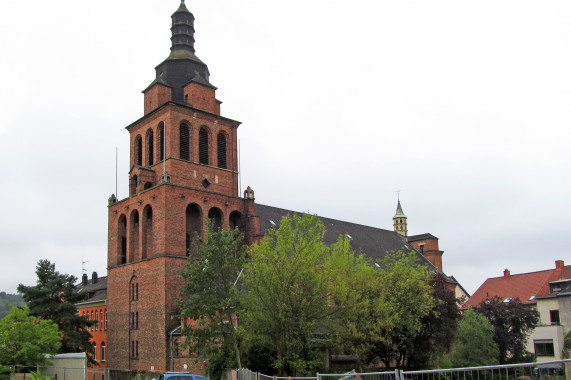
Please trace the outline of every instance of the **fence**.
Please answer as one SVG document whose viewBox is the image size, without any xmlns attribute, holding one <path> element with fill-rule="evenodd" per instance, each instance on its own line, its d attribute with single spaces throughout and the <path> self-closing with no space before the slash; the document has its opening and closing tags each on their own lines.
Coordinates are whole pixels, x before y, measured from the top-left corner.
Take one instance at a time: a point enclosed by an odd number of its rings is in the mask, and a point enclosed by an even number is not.
<svg viewBox="0 0 571 380">
<path fill-rule="evenodd" d="M 378 372 L 357 373 L 353 371 L 348 373 L 328 374 L 322 374 L 318 373 L 316 377 L 282 377 L 270 376 L 243 369 L 236 371 L 236 376 L 224 380 L 541 380 L 571 380 L 571 376 L 566 374 L 566 366 L 571 369 L 571 359 L 557 361 L 491 366 L 415 371 L 407 371 L 397 370 Z"/>
</svg>

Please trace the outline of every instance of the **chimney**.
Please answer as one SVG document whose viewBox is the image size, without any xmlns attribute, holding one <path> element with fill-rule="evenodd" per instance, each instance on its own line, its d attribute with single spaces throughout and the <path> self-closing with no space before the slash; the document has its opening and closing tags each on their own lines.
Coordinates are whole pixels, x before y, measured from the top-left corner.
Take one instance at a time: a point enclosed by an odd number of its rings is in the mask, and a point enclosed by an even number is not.
<svg viewBox="0 0 571 380">
<path fill-rule="evenodd" d="M 504 271 L 504 277 L 509 277 L 510 275 L 510 271 L 506 268 Z"/>
<path fill-rule="evenodd" d="M 97 272 L 93 272 L 92 275 L 92 284 L 96 284 L 98 281 L 98 277 Z"/>
<path fill-rule="evenodd" d="M 556 269 L 563 269 L 564 267 L 564 261 L 562 260 L 557 260 L 556 259 L 555 264 Z"/>
<path fill-rule="evenodd" d="M 88 284 L 88 277 L 86 273 L 85 272 L 82 276 L 82 285 L 85 286 Z"/>
</svg>

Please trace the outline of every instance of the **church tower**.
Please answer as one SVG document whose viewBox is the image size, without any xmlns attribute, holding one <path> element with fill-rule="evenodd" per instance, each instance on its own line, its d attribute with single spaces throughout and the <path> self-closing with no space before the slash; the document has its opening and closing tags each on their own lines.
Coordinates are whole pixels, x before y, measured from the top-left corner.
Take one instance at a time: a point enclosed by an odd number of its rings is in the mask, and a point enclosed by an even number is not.
<svg viewBox="0 0 571 380">
<path fill-rule="evenodd" d="M 254 195 L 250 188 L 240 197 L 238 187 L 237 132 L 240 122 L 221 116 L 220 109 L 221 102 L 215 98 L 216 87 L 210 83 L 208 66 L 195 55 L 194 41 L 194 17 L 182 1 L 180 6 L 172 16 L 171 54 L 156 67 L 156 77 L 144 91 L 144 116 L 126 127 L 130 137 L 129 197 L 118 201 L 114 195 L 109 200 L 108 217 L 108 368 L 179 370 L 183 368 L 173 368 L 169 335 L 181 323 L 176 317 L 176 304 L 181 282 L 179 274 L 188 259 L 192 259 L 195 235 L 205 236 L 208 218 L 215 227 L 238 227 L 244 234 L 246 243 L 250 244 L 260 237 L 260 221 L 255 214 Z"/>
<path fill-rule="evenodd" d="M 395 215 L 393 218 L 393 224 L 395 233 L 396 232 L 403 236 L 407 237 L 408 235 L 407 222 L 407 218 L 403 211 L 400 203 L 400 199 L 398 200 L 397 209 Z"/>
</svg>

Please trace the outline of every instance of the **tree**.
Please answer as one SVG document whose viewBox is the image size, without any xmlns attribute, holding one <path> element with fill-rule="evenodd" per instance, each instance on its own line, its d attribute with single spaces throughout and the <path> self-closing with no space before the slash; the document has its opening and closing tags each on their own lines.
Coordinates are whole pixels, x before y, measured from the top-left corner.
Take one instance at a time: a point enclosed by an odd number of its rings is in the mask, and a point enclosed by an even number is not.
<svg viewBox="0 0 571 380">
<path fill-rule="evenodd" d="M 7 365 L 14 365 L 30 367 L 46 364 L 45 354 L 53 354 L 57 352 L 61 345 L 61 341 L 58 326 L 50 320 L 39 319 L 30 315 L 27 307 L 19 308 L 13 307 L 12 312 L 0 321 L 0 363 Z"/>
<path fill-rule="evenodd" d="M 486 318 L 471 308 L 465 311 L 464 316 L 459 323 L 450 357 L 451 362 L 454 367 L 465 367 L 491 365 L 497 364 L 499 352 L 498 347 L 494 340 L 494 328 Z"/>
<path fill-rule="evenodd" d="M 441 272 L 433 272 L 429 282 L 435 303 L 429 314 L 422 319 L 422 326 L 419 333 L 411 340 L 408 348 L 409 356 L 407 367 L 424 368 L 432 361 L 437 360 L 450 351 L 458 325 L 459 320 L 463 317 L 459 307 L 464 301 L 460 298 L 456 298 L 454 292 L 446 278 Z"/>
<path fill-rule="evenodd" d="M 351 342 L 351 351 L 357 353 L 365 365 L 378 359 L 387 367 L 395 366 L 402 367 L 407 365 L 409 357 L 410 343 L 420 332 L 423 327 L 423 321 L 431 312 L 436 304 L 429 284 L 430 274 L 426 267 L 420 265 L 414 253 L 407 254 L 399 251 L 387 254 L 384 258 L 377 263 L 379 266 L 374 277 L 362 288 L 365 302 L 361 302 L 358 310 L 353 314 L 348 315 L 346 341 Z"/>
<path fill-rule="evenodd" d="M 76 304 L 84 300 L 88 294 L 82 292 L 78 292 L 74 284 L 78 280 L 74 276 L 60 273 L 55 270 L 55 265 L 46 260 L 40 260 L 36 266 L 37 282 L 35 286 L 25 286 L 21 283 L 18 287 L 18 292 L 22 294 L 24 299 L 29 307 L 30 314 L 41 319 L 50 320 L 57 324 L 62 335 L 61 353 L 86 352 L 93 355 L 93 346 L 90 341 L 91 335 L 87 329 L 96 323 L 76 313 Z M 91 364 L 96 364 L 91 355 L 87 355 Z"/>
<path fill-rule="evenodd" d="M 271 354 L 272 358 L 264 357 L 264 365 L 271 361 L 271 366 L 276 374 L 303 375 L 315 372 L 321 362 L 321 349 L 328 344 L 328 336 L 339 319 L 341 301 L 348 294 L 344 276 L 339 275 L 338 269 L 343 258 L 355 257 L 350 249 L 348 239 L 341 239 L 330 247 L 323 242 L 325 228 L 317 216 L 304 214 L 283 217 L 277 229 L 271 229 L 261 242 L 250 247 L 250 261 L 246 264 L 244 272 L 245 291 L 243 295 L 243 303 L 246 311 L 241 319 L 246 328 L 246 338 L 250 352 L 264 351 Z"/>
<path fill-rule="evenodd" d="M 496 296 L 480 303 L 475 310 L 486 317 L 495 329 L 494 340 L 498 346 L 499 352 L 499 364 L 521 363 L 534 361 L 534 355 L 526 350 L 526 343 L 528 335 L 532 332 L 539 320 L 539 313 L 528 305 L 522 304 L 519 298 L 504 301 L 501 297 Z"/>
<path fill-rule="evenodd" d="M 240 351 L 238 345 L 238 336 L 234 323 L 236 314 L 240 309 L 236 283 L 245 263 L 247 247 L 242 244 L 243 237 L 238 229 L 217 229 L 210 223 L 206 239 L 198 238 L 196 255 L 191 255 L 182 273 L 184 282 L 179 303 L 180 316 L 184 322 L 183 335 L 187 338 L 185 344 L 192 353 L 196 353 L 200 350 L 209 360 L 208 370 L 211 378 L 219 378 L 218 374 L 225 368 L 236 366 L 241 367 Z"/>
</svg>

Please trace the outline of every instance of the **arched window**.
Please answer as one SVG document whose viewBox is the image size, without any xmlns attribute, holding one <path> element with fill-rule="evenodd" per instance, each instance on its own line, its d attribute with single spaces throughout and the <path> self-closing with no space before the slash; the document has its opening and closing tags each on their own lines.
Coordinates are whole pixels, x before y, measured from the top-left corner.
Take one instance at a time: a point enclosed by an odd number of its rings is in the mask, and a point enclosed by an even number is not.
<svg viewBox="0 0 571 380">
<path fill-rule="evenodd" d="M 127 222 L 126 217 L 123 213 L 119 218 L 118 223 L 118 260 L 117 264 L 125 264 L 127 261 L 127 237 L 126 239 Z"/>
<path fill-rule="evenodd" d="M 209 163 L 209 140 L 208 131 L 203 127 L 202 127 L 199 132 L 199 163 L 208 165 Z"/>
<path fill-rule="evenodd" d="M 147 166 L 152 166 L 154 163 L 154 134 L 152 129 L 148 129 L 146 138 L 147 137 L 146 141 L 147 145 Z"/>
<path fill-rule="evenodd" d="M 97 345 L 95 342 L 93 345 L 93 360 L 97 361 Z"/>
<path fill-rule="evenodd" d="M 180 143 L 180 158 L 186 160 L 190 160 L 190 148 L 189 150 L 190 144 L 190 135 L 189 126 L 184 123 L 180 125 L 179 129 L 180 135 L 179 133 Z"/>
<path fill-rule="evenodd" d="M 101 345 L 101 362 L 105 362 L 106 360 L 106 347 L 105 342 L 102 342 Z"/>
<path fill-rule="evenodd" d="M 220 132 L 217 137 L 217 143 L 218 163 L 218 167 L 223 168 L 227 168 L 227 157 L 226 153 L 227 148 L 226 137 L 224 133 Z"/>
<path fill-rule="evenodd" d="M 160 161 L 164 160 L 165 156 L 165 131 L 164 124 L 162 121 L 159 126 L 158 133 L 159 137 L 158 141 L 159 145 L 158 151 L 159 149 L 159 159 Z"/>
<path fill-rule="evenodd" d="M 135 139 L 134 153 L 136 154 L 134 156 L 135 160 L 135 164 L 141 166 L 143 165 L 143 161 L 142 156 L 143 158 L 142 145 L 142 137 L 138 134 Z"/>
<path fill-rule="evenodd" d="M 242 216 L 240 212 L 238 211 L 235 211 L 231 212 L 229 220 L 229 226 L 231 229 L 235 229 L 236 228 L 241 229 L 242 225 L 241 224 L 241 220 Z"/>
<path fill-rule="evenodd" d="M 201 209 L 197 204 L 193 203 L 188 205 L 186 209 L 186 228 L 185 243 L 186 253 L 187 257 L 190 253 L 195 253 L 194 251 L 197 247 L 191 243 L 196 239 L 196 235 L 201 236 L 202 232 L 202 222 Z"/>
<path fill-rule="evenodd" d="M 94 319 L 95 323 L 94 327 L 95 331 L 98 331 L 98 326 L 99 328 L 98 323 L 99 315 L 98 311 L 95 311 L 95 317 Z"/>
<path fill-rule="evenodd" d="M 144 259 L 152 255 L 153 233 L 153 218 L 152 207 L 148 204 L 143 210 L 143 241 L 142 258 Z"/>
<path fill-rule="evenodd" d="M 220 209 L 215 207 L 214 207 L 209 210 L 208 217 L 213 223 L 213 228 L 216 230 L 220 229 L 222 225 L 222 213 Z"/>
<path fill-rule="evenodd" d="M 140 222 L 139 217 L 139 212 L 134 209 L 130 216 L 129 235 L 129 246 L 128 259 L 127 257 L 128 262 L 132 262 L 139 258 L 139 226 Z"/>
</svg>

